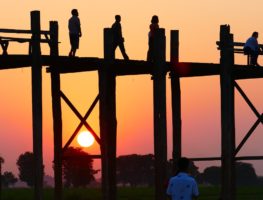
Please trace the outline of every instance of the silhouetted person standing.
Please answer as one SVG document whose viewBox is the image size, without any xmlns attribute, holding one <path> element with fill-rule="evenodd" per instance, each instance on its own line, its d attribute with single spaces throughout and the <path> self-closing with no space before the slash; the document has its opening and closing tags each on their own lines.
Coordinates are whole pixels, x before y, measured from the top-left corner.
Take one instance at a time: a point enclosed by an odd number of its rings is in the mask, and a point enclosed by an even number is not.
<svg viewBox="0 0 263 200">
<path fill-rule="evenodd" d="M 73 8 L 71 12 L 72 16 L 69 20 L 68 23 L 69 35 L 70 39 L 71 49 L 69 53 L 69 56 L 75 57 L 76 51 L 79 47 L 79 39 L 82 35 L 80 23 L 80 20 L 78 16 L 78 10 Z"/>
<path fill-rule="evenodd" d="M 156 30 L 159 29 L 159 23 L 158 25 L 159 21 L 158 16 L 154 15 L 153 17 L 152 15 L 151 23 L 149 27 L 150 29 L 148 36 L 148 44 L 149 48 L 147 54 L 147 61 L 151 61 L 152 63 L 153 59 L 154 43 L 154 38 Z"/>
<path fill-rule="evenodd" d="M 253 32 L 252 36 L 247 40 L 244 46 L 244 52 L 246 55 L 250 55 L 251 57 L 250 63 L 248 64 L 255 66 L 260 66 L 257 61 L 258 56 L 260 51 L 260 47 L 259 47 L 257 39 L 258 37 L 258 32 Z"/>
<path fill-rule="evenodd" d="M 189 166 L 190 162 L 188 158 L 183 157 L 178 160 L 178 172 L 176 176 L 172 177 L 169 181 L 168 187 L 166 192 L 172 200 L 192 200 L 193 198 L 197 198 L 199 195 L 197 184 L 194 178 L 188 175 Z"/>
<path fill-rule="evenodd" d="M 111 28 L 113 33 L 113 54 L 118 46 L 119 46 L 121 52 L 123 57 L 125 60 L 129 60 L 129 58 L 127 54 L 126 53 L 124 45 L 124 39 L 122 35 L 122 28 L 120 23 L 121 19 L 121 17 L 120 15 L 116 15 L 115 17 L 115 21 L 112 26 Z"/>
</svg>

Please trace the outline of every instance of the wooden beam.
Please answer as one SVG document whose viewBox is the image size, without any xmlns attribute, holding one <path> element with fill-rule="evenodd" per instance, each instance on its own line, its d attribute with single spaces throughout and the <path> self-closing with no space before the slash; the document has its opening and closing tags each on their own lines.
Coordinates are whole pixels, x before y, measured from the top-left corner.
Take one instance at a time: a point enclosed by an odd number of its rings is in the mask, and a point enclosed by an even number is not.
<svg viewBox="0 0 263 200">
<path fill-rule="evenodd" d="M 256 121 L 245 136 L 235 150 L 235 154 L 236 156 L 241 149 L 252 134 L 258 126 L 259 125 L 261 121 L 261 117 L 256 120 Z"/>
<path fill-rule="evenodd" d="M 117 130 L 116 107 L 116 79 L 115 75 L 111 70 L 109 65 L 113 61 L 114 57 L 112 52 L 113 50 L 113 40 L 112 33 L 111 29 L 106 28 L 104 31 L 104 57 L 105 61 L 103 66 L 99 70 L 99 89 L 100 101 L 99 107 L 100 129 L 101 144 L 102 164 L 102 193 L 103 191 L 102 200 L 116 200 L 117 196 L 116 181 L 116 144 Z"/>
<path fill-rule="evenodd" d="M 167 131 L 166 122 L 167 124 L 166 117 L 166 80 L 165 59 L 165 29 L 160 29 L 156 31 L 154 39 L 154 58 L 153 78 L 152 76 L 153 82 L 153 90 L 154 112 L 154 144 L 155 166 L 155 200 L 165 200 L 167 196 L 166 195 L 166 188 L 162 187 L 167 180 L 166 168 L 167 162 Z"/>
<path fill-rule="evenodd" d="M 230 34 L 230 27 L 226 25 L 222 25 L 220 28 L 220 45 L 221 49 L 220 56 L 221 71 L 220 75 L 221 95 L 221 124 L 222 128 L 221 139 L 222 166 L 222 175 L 221 196 L 222 200 L 234 200 L 236 191 L 235 174 L 235 129 L 234 106 L 234 80 L 232 74 L 232 68 L 234 64 L 233 39 L 233 35 Z"/>
<path fill-rule="evenodd" d="M 52 102 L 53 120 L 54 154 L 54 178 L 55 182 L 54 195 L 54 199 L 58 200 L 62 200 L 62 112 L 60 94 L 60 74 L 56 71 L 52 71 L 51 74 L 51 84 Z M 50 25 L 50 56 L 54 58 L 58 57 L 59 53 L 58 40 L 58 22 L 54 21 L 51 21 L 49 25 Z M 54 65 L 50 67 L 56 67 Z"/>
<path fill-rule="evenodd" d="M 171 67 L 170 75 L 171 81 L 171 86 L 172 108 L 172 114 L 173 136 L 173 171 L 175 174 L 176 170 L 176 160 L 177 160 L 181 157 L 182 153 L 181 124 L 181 98 L 180 79 L 179 75 L 177 72 L 175 67 L 179 62 L 179 31 L 177 30 L 172 30 L 171 33 L 171 40 L 170 47 L 171 51 L 170 55 Z"/>
<path fill-rule="evenodd" d="M 30 38 L 24 38 L 10 37 L 0 36 L 0 42 L 1 40 L 4 41 L 21 42 L 20 43 L 26 42 L 30 42 L 33 40 Z M 49 43 L 50 41 L 51 40 L 44 39 L 40 39 L 40 43 Z"/>
<path fill-rule="evenodd" d="M 202 161 L 200 162 L 205 161 L 220 161 L 223 159 L 220 157 L 202 157 L 198 158 L 189 158 L 190 160 L 195 161 Z M 240 157 L 235 157 L 236 162 L 237 161 L 242 160 L 263 160 L 263 156 L 238 156 Z"/>
<path fill-rule="evenodd" d="M 241 88 L 236 81 L 234 81 L 234 85 L 235 87 L 243 98 L 244 98 L 245 101 L 254 113 L 255 114 L 257 118 L 261 118 L 261 116 L 259 112 L 257 110 L 253 104 L 249 99 L 245 93 Z"/>
<path fill-rule="evenodd" d="M 32 41 L 32 98 L 32 105 L 33 127 L 33 143 L 34 165 L 35 172 L 34 177 L 34 200 L 43 200 L 43 163 L 42 140 L 42 70 L 41 61 L 40 38 L 40 11 L 31 11 L 31 19 Z"/>
<path fill-rule="evenodd" d="M 67 149 L 73 140 L 79 132 L 81 128 L 84 124 L 91 113 L 95 106 L 99 100 L 99 95 L 97 95 L 97 96 L 93 102 L 89 109 L 77 127 L 72 135 L 63 148 L 63 152 Z M 96 134 L 94 135 L 93 135 L 95 139 L 100 146 L 101 142 L 100 139 Z"/>
<path fill-rule="evenodd" d="M 0 32 L 5 33 L 10 33 L 25 34 L 31 34 L 32 32 L 32 30 L 28 30 L 16 29 L 0 29 Z M 42 31 L 44 30 L 40 31 L 40 34 L 50 34 L 50 32 L 48 31 Z"/>
<path fill-rule="evenodd" d="M 74 113 L 84 125 L 87 129 L 93 136 L 98 143 L 100 144 L 100 139 L 95 132 L 88 123 L 84 120 L 83 119 L 83 118 L 76 108 L 66 96 L 61 90 L 60 93 L 60 94 L 63 99 L 71 109 Z"/>
</svg>

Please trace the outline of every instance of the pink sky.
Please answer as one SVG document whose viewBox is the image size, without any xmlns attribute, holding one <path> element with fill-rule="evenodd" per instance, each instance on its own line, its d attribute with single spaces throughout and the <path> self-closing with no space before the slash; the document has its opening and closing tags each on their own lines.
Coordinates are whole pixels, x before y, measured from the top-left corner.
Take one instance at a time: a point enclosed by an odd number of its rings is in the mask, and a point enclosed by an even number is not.
<svg viewBox="0 0 263 200">
<path fill-rule="evenodd" d="M 103 28 L 110 27 L 114 20 L 114 14 L 120 14 L 122 18 L 123 34 L 128 55 L 132 59 L 142 60 L 146 58 L 147 46 L 147 34 L 151 16 L 156 13 L 160 19 L 160 26 L 166 29 L 167 47 L 167 58 L 169 58 L 170 29 L 180 29 L 180 61 L 196 62 L 219 63 L 219 52 L 215 43 L 219 37 L 219 28 L 221 24 L 230 24 L 235 41 L 244 42 L 255 30 L 259 32 L 259 42 L 263 43 L 262 37 L 263 31 L 262 21 L 263 15 L 261 10 L 263 3 L 259 0 L 254 1 L 255 7 L 251 7 L 251 2 L 246 2 L 221 0 L 220 2 L 205 0 L 201 2 L 193 0 L 185 1 L 177 1 L 169 0 L 165 1 L 149 0 L 142 1 L 136 0 L 127 2 L 121 0 L 85 2 L 81 0 L 69 1 L 38 1 L 30 0 L 26 2 L 11 0 L 1 4 L 2 10 L 0 17 L 0 28 L 13 28 L 28 29 L 30 25 L 29 11 L 37 9 L 41 11 L 42 29 L 48 30 L 49 20 L 55 20 L 59 21 L 60 55 L 67 55 L 69 48 L 67 21 L 70 16 L 70 10 L 75 7 L 79 10 L 83 33 L 78 56 L 87 57 L 103 57 Z M 182 106 L 183 154 L 190 157 L 220 156 L 220 93 L 219 76 L 198 78 L 185 78 L 181 80 Z M 6 70 L 0 72 L 1 87 L 0 121 L 1 125 L 0 136 L 0 155 L 6 159 L 3 169 L 17 171 L 15 164 L 17 157 L 26 151 L 32 151 L 31 89 L 30 68 L 26 69 Z M 117 108 L 118 128 L 117 155 L 134 153 L 145 154 L 153 152 L 153 138 L 152 81 L 150 75 L 117 77 Z M 89 107 L 98 93 L 98 81 L 96 72 L 69 74 L 61 76 L 61 88 L 83 115 Z M 43 67 L 43 132 L 45 169 L 47 174 L 53 175 L 51 163 L 53 159 L 53 147 L 51 97 L 50 90 L 50 76 Z M 238 93 L 236 97 L 236 123 L 237 145 L 255 121 L 255 117 Z M 239 81 L 239 82 L 260 112 L 262 108 L 263 97 L 261 87 L 262 79 Z M 260 124 L 251 138 L 238 155 L 261 155 L 262 128 Z M 77 119 L 63 101 L 63 134 L 65 143 L 79 123 Z M 168 142 L 168 156 L 171 157 L 171 124 L 170 79 L 167 78 L 167 112 Z M 17 44 L 11 43 L 9 49 L 9 54 L 27 54 L 27 46 L 23 44 Z M 88 120 L 95 131 L 99 134 L 98 111 L 98 105 Z M 263 161 L 255 161 L 255 167 L 258 174 L 263 175 Z M 86 149 L 89 153 L 99 154 L 98 145 Z M 247 59 L 239 54 L 236 58 L 236 63 L 245 63 Z M 42 54 L 48 54 L 48 47 L 43 44 L 42 49 Z M 207 162 L 197 163 L 202 171 Z M 117 58 L 121 57 L 117 49 Z M 262 57 L 258 62 L 263 64 Z"/>
</svg>

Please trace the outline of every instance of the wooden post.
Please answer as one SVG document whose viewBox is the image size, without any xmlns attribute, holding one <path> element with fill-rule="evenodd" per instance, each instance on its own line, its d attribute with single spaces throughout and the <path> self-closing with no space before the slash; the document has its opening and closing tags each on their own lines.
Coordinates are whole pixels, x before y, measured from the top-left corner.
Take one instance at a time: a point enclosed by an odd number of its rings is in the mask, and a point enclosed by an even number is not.
<svg viewBox="0 0 263 200">
<path fill-rule="evenodd" d="M 220 60 L 221 70 L 220 74 L 221 96 L 221 115 L 222 137 L 221 142 L 222 164 L 222 187 L 221 196 L 222 200 L 234 200 L 235 198 L 236 185 L 235 180 L 235 161 L 234 157 L 235 149 L 235 129 L 234 106 L 234 82 L 232 74 L 232 70 L 234 63 L 233 40 L 233 36 L 230 32 L 230 26 L 222 25 L 220 28 L 220 42 L 221 56 Z"/>
<path fill-rule="evenodd" d="M 181 156 L 182 149 L 181 132 L 181 97 L 180 82 L 180 78 L 178 75 L 177 65 L 179 61 L 179 31 L 177 30 L 171 30 L 171 40 L 170 47 L 171 51 L 170 55 L 171 69 L 170 75 L 171 81 L 171 86 L 172 108 L 172 113 L 173 135 L 173 171 L 175 174 L 176 168 L 175 163 Z"/>
<path fill-rule="evenodd" d="M 103 200 L 116 200 L 116 130 L 117 126 L 116 113 L 116 78 L 114 72 L 110 69 L 110 65 L 113 60 L 112 46 L 113 47 L 112 33 L 111 29 L 104 29 L 104 57 L 105 61 L 104 65 L 99 70 L 99 90 L 100 100 L 99 104 L 100 130 L 101 143 L 102 165 L 102 182 Z"/>
<path fill-rule="evenodd" d="M 167 135 L 166 130 L 167 132 L 166 121 L 166 79 L 165 56 L 165 29 L 160 29 L 155 33 L 154 44 L 154 61 L 153 78 L 154 112 L 154 143 L 155 165 L 155 200 L 166 200 L 166 189 L 164 185 L 167 180 L 166 170 L 167 162 Z"/>
<path fill-rule="evenodd" d="M 61 109 L 60 86 L 60 76 L 59 72 L 54 68 L 57 66 L 51 66 L 52 70 L 51 71 L 51 83 L 52 99 L 53 121 L 54 144 L 54 176 L 55 182 L 54 195 L 54 199 L 58 200 L 62 200 L 62 113 Z M 52 57 L 56 57 L 59 55 L 58 40 L 58 23 L 55 21 L 51 21 L 50 24 L 50 56 Z"/>
<path fill-rule="evenodd" d="M 32 42 L 32 105 L 33 127 L 33 143 L 34 165 L 34 170 L 35 168 L 34 175 L 34 200 L 43 200 L 43 163 L 42 140 L 42 70 L 41 61 L 40 38 L 40 11 L 31 11 L 31 20 Z"/>
</svg>

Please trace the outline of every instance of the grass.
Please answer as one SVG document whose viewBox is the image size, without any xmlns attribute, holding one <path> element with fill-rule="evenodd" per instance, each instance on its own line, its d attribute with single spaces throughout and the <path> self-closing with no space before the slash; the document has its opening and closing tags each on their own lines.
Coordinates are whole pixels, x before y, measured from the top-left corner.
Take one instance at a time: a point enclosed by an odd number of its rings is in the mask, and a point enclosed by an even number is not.
<svg viewBox="0 0 263 200">
<path fill-rule="evenodd" d="M 117 200 L 154 200 L 154 188 L 140 187 L 133 188 L 127 187 L 118 188 L 118 195 Z M 73 189 L 63 189 L 63 200 L 98 200 L 102 199 L 101 192 L 99 188 L 94 189 L 94 188 L 77 188 Z M 13 188 L 15 189 L 4 189 L 2 192 L 2 200 L 33 200 L 33 189 Z M 262 187 L 240 187 L 237 191 L 237 200 L 263 200 L 263 192 Z M 206 187 L 200 186 L 200 196 L 197 200 L 218 200 L 220 191 L 220 187 Z M 53 200 L 53 189 L 44 189 L 44 200 Z"/>
</svg>

